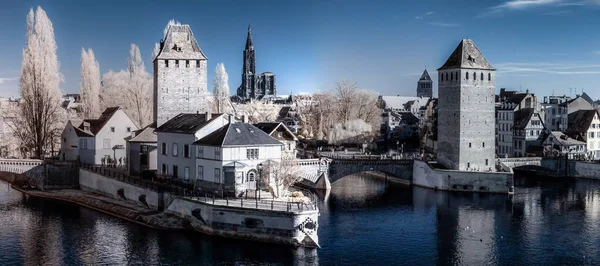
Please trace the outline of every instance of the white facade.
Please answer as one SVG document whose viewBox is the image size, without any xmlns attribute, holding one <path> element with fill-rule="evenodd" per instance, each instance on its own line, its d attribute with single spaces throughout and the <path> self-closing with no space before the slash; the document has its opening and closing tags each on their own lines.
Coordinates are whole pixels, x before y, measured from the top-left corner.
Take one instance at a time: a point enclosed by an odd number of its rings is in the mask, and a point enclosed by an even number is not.
<svg viewBox="0 0 600 266">
<path fill-rule="evenodd" d="M 83 129 L 75 129 L 69 122 L 63 131 L 61 142 L 61 160 L 64 148 L 65 160 L 76 159 L 77 155 L 73 149 L 76 146 L 78 150 L 77 152 L 82 163 L 91 164 L 102 164 L 102 158 L 112 158 L 118 162 L 120 158 L 123 165 L 127 157 L 126 148 L 126 142 L 124 138 L 130 136 L 132 131 L 137 130 L 135 123 L 128 117 L 122 109 L 118 109 L 111 114 L 103 124 L 95 133 L 91 131 L 96 129 L 90 127 L 89 122 L 83 121 Z M 80 134 L 72 135 L 76 131 L 80 131 Z"/>
<path fill-rule="evenodd" d="M 219 118 L 212 121 L 192 134 L 188 134 L 165 132 L 157 132 L 157 144 L 158 148 L 157 163 L 157 173 L 167 176 L 176 177 L 188 181 L 196 175 L 195 162 L 196 147 L 191 144 L 209 134 L 229 123 L 229 117 L 220 114 Z M 186 148 L 188 152 L 186 154 Z"/>
<path fill-rule="evenodd" d="M 196 180 L 212 182 L 222 184 L 226 184 L 226 178 L 236 177 L 235 179 L 227 181 L 234 182 L 236 191 L 248 189 L 252 190 L 256 189 L 256 182 L 258 178 L 258 165 L 267 161 L 271 161 L 280 162 L 282 155 L 282 145 L 258 146 L 220 147 L 197 145 L 197 150 L 202 151 L 197 155 L 196 162 L 197 173 Z"/>
<path fill-rule="evenodd" d="M 79 154 L 79 138 L 76 131 L 77 131 L 76 126 L 72 125 L 72 121 L 68 121 L 61 135 L 61 141 L 60 160 L 67 161 L 73 161 L 78 160 Z"/>
<path fill-rule="evenodd" d="M 514 150 L 513 157 L 522 157 L 526 156 L 527 152 L 527 148 L 536 145 L 541 146 L 541 138 L 544 133 L 544 129 L 543 120 L 538 113 L 534 113 L 531 118 L 528 122 L 524 129 L 515 129 L 513 139 L 514 137 Z"/>
<path fill-rule="evenodd" d="M 541 104 L 544 115 L 544 121 L 547 129 L 551 131 L 563 131 L 567 129 L 568 123 L 567 119 L 568 117 L 567 111 L 567 107 L 564 103 L 570 100 L 570 97 L 564 96 L 550 96 L 548 97 L 544 97 L 544 100 Z"/>
<path fill-rule="evenodd" d="M 596 160 L 600 159 L 600 122 L 598 113 L 596 111 L 593 119 L 587 132 L 587 144 L 588 158 Z"/>
</svg>

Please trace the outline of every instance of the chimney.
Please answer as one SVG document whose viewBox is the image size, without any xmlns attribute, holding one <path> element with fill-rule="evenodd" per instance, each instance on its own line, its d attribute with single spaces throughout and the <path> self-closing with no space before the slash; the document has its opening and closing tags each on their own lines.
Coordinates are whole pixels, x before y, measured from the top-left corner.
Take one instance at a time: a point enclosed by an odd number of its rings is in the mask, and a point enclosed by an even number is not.
<svg viewBox="0 0 600 266">
<path fill-rule="evenodd" d="M 207 122 L 208 121 L 212 118 L 212 114 L 210 112 L 206 112 L 205 114 L 205 118 Z"/>
<path fill-rule="evenodd" d="M 248 123 L 248 115 L 242 115 L 242 122 L 244 123 Z"/>
</svg>

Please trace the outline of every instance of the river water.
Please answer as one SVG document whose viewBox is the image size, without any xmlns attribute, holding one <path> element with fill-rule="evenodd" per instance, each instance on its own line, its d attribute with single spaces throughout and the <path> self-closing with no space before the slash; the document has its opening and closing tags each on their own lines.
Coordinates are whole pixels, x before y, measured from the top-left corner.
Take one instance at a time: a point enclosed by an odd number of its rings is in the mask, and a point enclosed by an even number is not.
<svg viewBox="0 0 600 266">
<path fill-rule="evenodd" d="M 600 265 L 600 182 L 583 180 L 571 181 L 550 181 L 516 178 L 515 196 L 440 192 L 419 188 L 386 186 L 385 182 L 365 176 L 349 176 L 335 183 L 331 192 L 321 204 L 319 236 L 322 249 L 292 248 L 242 241 L 213 238 L 193 233 L 159 232 L 78 206 L 52 201 L 25 197 L 5 183 L 0 183 L 0 265 L 432 265 Z"/>
</svg>

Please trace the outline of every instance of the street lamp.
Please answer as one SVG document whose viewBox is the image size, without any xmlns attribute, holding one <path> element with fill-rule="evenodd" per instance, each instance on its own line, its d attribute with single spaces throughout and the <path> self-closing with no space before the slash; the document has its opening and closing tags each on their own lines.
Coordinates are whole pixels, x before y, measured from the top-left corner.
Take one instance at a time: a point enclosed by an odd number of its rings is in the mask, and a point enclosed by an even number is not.
<svg viewBox="0 0 600 266">
<path fill-rule="evenodd" d="M 257 165 L 258 173 L 258 177 L 256 181 L 256 191 L 258 191 L 258 197 L 260 201 L 261 194 L 259 190 L 260 188 L 260 183 L 263 177 L 263 164 L 261 163 Z"/>
</svg>

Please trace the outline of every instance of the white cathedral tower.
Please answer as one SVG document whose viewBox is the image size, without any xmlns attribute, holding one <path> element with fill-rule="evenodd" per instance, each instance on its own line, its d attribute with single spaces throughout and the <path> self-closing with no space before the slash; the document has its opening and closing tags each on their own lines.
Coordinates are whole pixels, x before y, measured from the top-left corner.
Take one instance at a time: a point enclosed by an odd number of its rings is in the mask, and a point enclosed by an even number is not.
<svg viewBox="0 0 600 266">
<path fill-rule="evenodd" d="M 463 39 L 442 67 L 438 69 L 439 88 L 438 93 L 438 142 L 437 161 L 449 169 L 468 171 L 483 171 L 494 170 L 495 148 L 495 69 L 487 61 L 471 39 Z"/>
<path fill-rule="evenodd" d="M 209 103 L 210 99 L 207 88 L 207 58 L 201 50 L 193 34 L 189 25 L 170 25 L 164 40 L 161 41 L 160 50 L 153 63 L 154 67 L 154 110 L 156 127 L 160 126 L 170 119 L 181 113 L 204 113 L 209 110 Z"/>
</svg>

